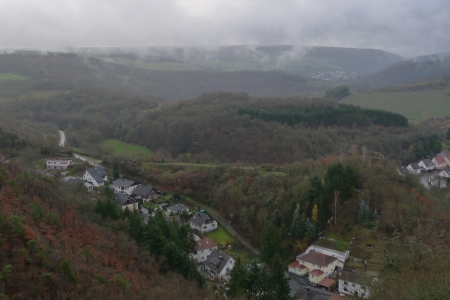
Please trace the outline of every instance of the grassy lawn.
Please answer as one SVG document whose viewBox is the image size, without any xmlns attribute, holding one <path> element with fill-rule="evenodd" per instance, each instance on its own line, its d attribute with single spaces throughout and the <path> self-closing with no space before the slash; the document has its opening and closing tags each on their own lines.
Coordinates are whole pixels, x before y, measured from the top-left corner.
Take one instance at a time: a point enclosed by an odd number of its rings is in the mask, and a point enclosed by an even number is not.
<svg viewBox="0 0 450 300">
<path fill-rule="evenodd" d="M 34 91 L 29 91 L 19 97 L 19 99 L 26 99 L 30 98 L 35 99 L 46 99 L 62 94 L 67 94 L 71 91 L 67 90 L 32 90 Z"/>
<path fill-rule="evenodd" d="M 38 160 L 33 162 L 33 167 L 37 169 L 46 169 L 45 159 L 43 158 L 42 158 Z"/>
<path fill-rule="evenodd" d="M 153 210 L 158 208 L 160 207 L 156 204 L 148 202 L 141 204 L 146 208 L 150 210 Z"/>
<path fill-rule="evenodd" d="M 350 244 L 341 240 L 325 238 L 320 238 L 322 239 L 318 239 L 314 244 L 314 245 L 323 247 L 336 250 L 339 251 L 344 252 L 349 249 Z"/>
<path fill-rule="evenodd" d="M 139 155 L 145 156 L 145 157 L 153 154 L 153 153 L 150 149 L 143 147 L 139 145 L 126 143 L 116 139 L 107 139 L 100 144 L 105 145 L 107 145 L 112 146 L 116 154 L 132 157 Z"/>
<path fill-rule="evenodd" d="M 9 102 L 15 100 L 15 98 L 4 97 L 0 97 L 0 103 Z"/>
<path fill-rule="evenodd" d="M 28 77 L 19 75 L 11 73 L 0 73 L 0 82 L 3 81 L 20 80 L 26 80 L 30 78 Z"/>
<path fill-rule="evenodd" d="M 233 243 L 234 241 L 233 239 L 223 227 L 219 225 L 218 229 L 212 232 L 205 234 L 205 236 L 211 239 L 216 243 L 219 245 L 225 246 L 225 245 Z"/>
<path fill-rule="evenodd" d="M 358 105 L 362 107 L 392 111 L 399 113 L 407 117 L 411 121 L 416 123 L 435 116 L 443 116 L 450 115 L 450 97 L 447 95 L 450 93 L 450 89 L 445 89 L 443 90 L 413 91 L 383 92 L 352 92 L 352 94 L 342 100 L 341 103 Z"/>
</svg>

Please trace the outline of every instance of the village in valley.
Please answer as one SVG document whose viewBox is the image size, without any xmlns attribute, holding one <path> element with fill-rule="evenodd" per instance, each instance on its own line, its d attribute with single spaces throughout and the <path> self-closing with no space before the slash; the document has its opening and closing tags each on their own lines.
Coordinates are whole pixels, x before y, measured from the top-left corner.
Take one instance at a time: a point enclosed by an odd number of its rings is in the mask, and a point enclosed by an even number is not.
<svg viewBox="0 0 450 300">
<path fill-rule="evenodd" d="M 45 160 L 46 170 L 34 169 L 41 175 L 59 178 L 68 184 L 84 187 L 91 192 L 93 201 L 100 188 L 108 187 L 114 191 L 114 197 L 116 205 L 123 210 L 138 212 L 141 220 L 145 223 L 159 211 L 163 214 L 167 222 L 175 222 L 180 226 L 187 223 L 193 231 L 196 244 L 196 253 L 191 253 L 191 257 L 195 262 L 199 270 L 209 279 L 221 284 L 225 287 L 230 278 L 230 273 L 236 262 L 237 256 L 242 257 L 246 267 L 250 269 L 252 265 L 260 267 L 260 263 L 250 264 L 257 260 L 258 251 L 246 249 L 246 245 L 242 243 L 224 242 L 208 235 L 218 230 L 223 230 L 232 226 L 228 223 L 223 225 L 213 218 L 209 212 L 197 206 L 193 209 L 193 205 L 177 193 L 170 195 L 166 192 L 151 185 L 124 178 L 116 178 L 109 176 L 110 172 L 97 162 L 78 155 L 73 158 L 49 158 Z M 350 257 L 350 250 L 340 251 L 335 247 L 325 247 L 319 245 L 326 244 L 332 244 L 333 240 L 328 238 L 323 234 L 318 241 L 296 256 L 296 260 L 288 265 L 286 275 L 290 281 L 291 295 L 303 299 L 343 299 L 347 296 L 356 296 L 360 298 L 368 298 L 370 294 L 369 286 L 377 281 L 378 272 L 366 271 L 367 260 Z M 419 170 L 442 169 L 450 163 L 450 153 L 447 149 L 431 160 L 423 160 L 418 165 Z M 416 164 L 412 164 L 407 167 L 408 171 L 416 173 Z M 363 268 L 353 268 L 355 260 Z M 232 238 L 237 238 L 235 231 Z M 447 178 L 449 169 L 442 171 L 447 173 Z M 225 224 L 225 220 L 219 221 Z M 436 185 L 433 180 L 432 185 Z M 239 237 L 238 241 L 243 239 Z"/>
</svg>

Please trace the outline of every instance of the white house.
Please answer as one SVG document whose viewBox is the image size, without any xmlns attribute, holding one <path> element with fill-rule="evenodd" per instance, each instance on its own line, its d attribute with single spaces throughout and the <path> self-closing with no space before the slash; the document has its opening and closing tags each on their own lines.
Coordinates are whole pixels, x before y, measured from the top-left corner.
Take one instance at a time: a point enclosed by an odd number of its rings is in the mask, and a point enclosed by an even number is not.
<svg viewBox="0 0 450 300">
<path fill-rule="evenodd" d="M 118 206 L 124 210 L 127 208 L 131 211 L 137 211 L 138 209 L 138 203 L 129 198 L 129 196 L 124 194 L 117 194 L 115 198 L 116 203 Z"/>
<path fill-rule="evenodd" d="M 339 275 L 339 287 L 338 289 L 340 293 L 351 295 L 364 298 L 369 298 L 370 292 L 369 294 L 369 289 L 365 284 L 364 286 L 362 278 L 357 272 L 347 271 L 343 270 Z"/>
<path fill-rule="evenodd" d="M 131 195 L 133 191 L 136 187 L 138 183 L 137 182 L 125 179 L 117 179 L 112 183 L 112 187 L 113 187 L 116 194 L 122 194 Z"/>
<path fill-rule="evenodd" d="M 425 170 L 433 170 L 435 169 L 435 165 L 433 164 L 432 160 L 428 159 L 425 159 L 421 161 L 417 164 Z"/>
<path fill-rule="evenodd" d="M 446 178 L 450 178 L 450 168 L 448 168 L 444 170 L 439 173 L 440 176 Z"/>
<path fill-rule="evenodd" d="M 335 271 L 335 270 L 338 265 L 338 258 L 317 252 L 314 250 L 308 253 L 304 253 L 297 256 L 295 261 L 288 266 L 289 272 L 299 275 L 304 275 L 308 274 L 309 283 L 315 286 L 319 285 L 324 287 L 329 288 L 334 284 L 334 280 L 327 278 L 326 277 Z"/>
<path fill-rule="evenodd" d="M 228 275 L 233 268 L 235 263 L 234 259 L 222 252 L 216 249 L 214 249 L 208 257 L 204 263 L 205 272 L 212 277 L 217 277 L 224 280 L 228 280 Z"/>
<path fill-rule="evenodd" d="M 424 169 L 421 167 L 420 167 L 418 163 L 412 163 L 407 166 L 407 170 L 411 173 L 416 174 L 422 173 L 420 172 Z"/>
<path fill-rule="evenodd" d="M 205 239 L 201 239 L 197 240 L 197 242 L 196 253 L 191 254 L 192 257 L 196 263 L 200 263 L 205 261 L 215 248 L 217 251 L 217 244 L 212 241 L 212 240 L 208 238 L 203 238 Z"/>
<path fill-rule="evenodd" d="M 209 216 L 203 213 L 199 212 L 198 212 L 194 214 L 190 220 L 190 227 L 195 230 L 196 230 L 201 234 L 212 231 L 218 229 L 218 225 L 216 221 Z"/>
<path fill-rule="evenodd" d="M 158 194 L 156 193 L 151 185 L 144 185 L 140 184 L 136 186 L 132 192 L 132 196 L 136 199 L 142 200 L 144 202 L 150 201 L 158 196 Z"/>
<path fill-rule="evenodd" d="M 350 253 L 348 250 L 344 252 L 343 252 L 336 250 L 315 245 L 310 245 L 304 252 L 304 253 L 308 253 L 312 251 L 313 251 L 330 256 L 337 258 L 338 260 L 336 263 L 337 266 L 343 268 L 345 262 L 348 258 Z"/>
<path fill-rule="evenodd" d="M 428 181 L 430 185 L 435 186 L 439 188 L 446 188 L 446 179 L 442 177 L 439 175 L 434 175 L 430 177 Z"/>
<path fill-rule="evenodd" d="M 56 169 L 60 170 L 63 169 L 63 170 L 67 169 L 70 164 L 72 164 L 72 160 L 69 158 L 48 158 L 50 159 L 46 159 L 46 168 L 49 169 Z"/>
<path fill-rule="evenodd" d="M 83 175 L 83 179 L 91 183 L 94 187 L 103 186 L 104 184 L 107 180 L 107 172 L 104 168 L 99 166 L 100 167 L 94 167 L 86 170 Z"/>
<path fill-rule="evenodd" d="M 435 165 L 435 169 L 437 169 L 441 170 L 446 168 L 448 161 L 445 156 L 437 155 L 432 159 L 433 164 Z"/>
<path fill-rule="evenodd" d="M 178 204 L 174 204 L 166 208 L 166 209 L 169 214 L 172 213 L 176 214 L 180 214 L 184 212 L 188 213 L 190 208 L 185 205 L 180 203 L 176 203 Z"/>
</svg>

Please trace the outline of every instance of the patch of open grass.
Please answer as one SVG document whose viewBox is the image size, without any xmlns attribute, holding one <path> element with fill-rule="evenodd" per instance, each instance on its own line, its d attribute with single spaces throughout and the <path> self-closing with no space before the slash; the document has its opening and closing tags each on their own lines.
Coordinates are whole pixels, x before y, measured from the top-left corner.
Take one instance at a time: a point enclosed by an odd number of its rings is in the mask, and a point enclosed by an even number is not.
<svg viewBox="0 0 450 300">
<path fill-rule="evenodd" d="M 19 75 L 11 73 L 0 73 L 0 82 L 3 81 L 20 80 L 26 80 L 30 78 L 28 77 Z"/>
<path fill-rule="evenodd" d="M 146 157 L 151 155 L 154 153 L 149 149 L 136 144 L 132 144 L 126 143 L 116 139 L 107 139 L 100 144 L 105 145 L 111 146 L 114 150 L 116 154 L 132 157 L 134 157 L 140 155 Z"/>
<path fill-rule="evenodd" d="M 216 243 L 219 245 L 220 245 L 224 246 L 228 244 L 232 244 L 234 241 L 232 237 L 229 234 L 223 227 L 219 225 L 217 230 L 205 234 L 205 236 L 211 239 Z"/>
<path fill-rule="evenodd" d="M 19 99 L 46 99 L 63 94 L 67 94 L 71 91 L 67 90 L 32 90 L 34 91 L 29 91 L 19 97 Z"/>
</svg>

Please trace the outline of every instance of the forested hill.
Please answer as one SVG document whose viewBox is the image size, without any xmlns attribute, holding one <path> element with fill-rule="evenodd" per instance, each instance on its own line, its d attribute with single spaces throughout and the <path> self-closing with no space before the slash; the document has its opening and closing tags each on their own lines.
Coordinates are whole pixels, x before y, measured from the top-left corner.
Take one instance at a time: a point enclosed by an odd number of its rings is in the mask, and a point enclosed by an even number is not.
<svg viewBox="0 0 450 300">
<path fill-rule="evenodd" d="M 366 83 L 373 87 L 380 87 L 393 86 L 412 83 L 430 79 L 436 78 L 446 73 L 450 72 L 450 54 L 446 52 L 446 54 L 422 56 L 397 63 L 380 72 L 377 73 L 370 76 L 365 79 Z"/>
<path fill-rule="evenodd" d="M 361 115 L 363 123 L 355 122 L 354 114 L 344 123 L 326 123 L 327 114 L 320 116 L 320 110 L 316 115 L 323 123 L 313 124 L 298 123 L 290 125 L 281 120 L 264 120 L 239 113 L 239 109 L 250 111 L 254 109 L 274 113 L 278 111 L 307 111 L 315 107 L 333 110 L 340 107 L 336 102 L 314 98 L 253 98 L 246 94 L 222 93 L 205 94 L 192 100 L 155 107 L 153 102 L 144 99 L 119 96 L 99 88 L 81 87 L 76 91 L 37 101 L 31 98 L 12 102 L 4 106 L 5 113 L 16 116 L 23 120 L 46 122 L 55 122 L 60 129 L 66 130 L 69 144 L 76 147 L 89 148 L 107 138 L 115 138 L 144 146 L 166 157 L 191 156 L 198 157 L 198 161 L 207 161 L 263 163 L 283 163 L 310 158 L 317 158 L 347 151 L 353 145 L 364 147 L 404 160 L 403 150 L 410 145 L 414 134 L 412 129 L 400 127 L 391 127 L 389 122 L 376 122 Z M 376 112 L 382 114 L 403 120 L 401 116 L 384 112 Z"/>
<path fill-rule="evenodd" d="M 278 71 L 247 71 L 225 72 L 199 70 L 181 71 L 164 71 L 148 70 L 136 67 L 106 62 L 100 59 L 75 54 L 59 53 L 49 53 L 45 54 L 27 51 L 0 55 L 0 73 L 16 74 L 28 77 L 28 80 L 16 81 L 0 81 L 0 97 L 18 98 L 30 90 L 74 90 L 79 84 L 88 83 L 108 88 L 145 95 L 150 95 L 167 100 L 175 100 L 193 98 L 205 92 L 221 91 L 240 92 L 246 92 L 255 96 L 287 96 L 321 94 L 332 86 L 327 82 L 310 79 L 301 76 Z"/>
</svg>

